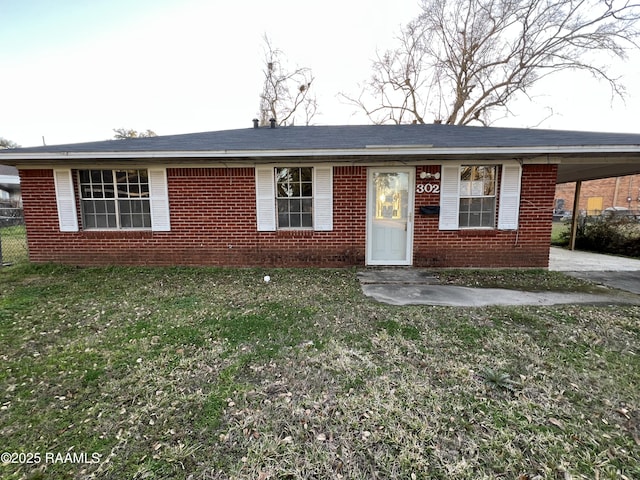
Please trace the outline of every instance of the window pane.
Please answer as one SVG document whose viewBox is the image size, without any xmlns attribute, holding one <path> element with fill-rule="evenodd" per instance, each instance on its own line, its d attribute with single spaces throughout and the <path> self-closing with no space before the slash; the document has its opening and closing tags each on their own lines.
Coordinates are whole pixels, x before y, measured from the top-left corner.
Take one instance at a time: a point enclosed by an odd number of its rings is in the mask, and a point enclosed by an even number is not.
<svg viewBox="0 0 640 480">
<path fill-rule="evenodd" d="M 129 196 L 132 198 L 139 198 L 140 196 L 140 185 L 138 184 L 133 184 L 129 185 Z"/>
<path fill-rule="evenodd" d="M 103 214 L 107 212 L 107 206 L 105 201 L 101 200 L 97 200 L 93 202 L 96 214 L 97 213 L 101 213 Z"/>
<path fill-rule="evenodd" d="M 144 226 L 143 217 L 142 215 L 134 215 L 132 218 L 132 226 L 135 228 L 140 228 Z"/>
<path fill-rule="evenodd" d="M 311 214 L 305 214 L 307 213 L 303 214 L 302 215 L 302 226 L 305 227 L 313 227 L 313 223 L 312 216 Z"/>
<path fill-rule="evenodd" d="M 119 200 L 118 202 L 119 204 L 120 214 L 129 214 L 131 211 L 131 202 L 126 200 Z"/>
<path fill-rule="evenodd" d="M 144 183 L 148 184 L 148 171 L 145 169 L 141 170 L 139 170 L 137 171 L 138 179 L 139 183 L 143 184 Z"/>
<path fill-rule="evenodd" d="M 284 168 L 276 168 L 276 180 L 278 183 L 285 182 L 287 181 L 288 175 L 288 170 L 290 169 Z"/>
<path fill-rule="evenodd" d="M 83 212 L 86 214 L 90 214 L 95 213 L 94 202 L 89 200 L 89 201 L 86 200 L 82 202 L 82 203 Z"/>
<path fill-rule="evenodd" d="M 104 198 L 108 198 L 112 199 L 115 198 L 115 190 L 113 184 L 114 183 L 105 183 L 104 188 Z"/>
<path fill-rule="evenodd" d="M 103 179 L 103 183 L 108 184 L 113 184 L 113 172 L 110 170 L 103 170 L 102 173 Z"/>
<path fill-rule="evenodd" d="M 107 215 L 97 215 L 95 216 L 96 220 L 96 227 L 99 228 L 107 228 L 108 224 L 107 219 Z"/>
<path fill-rule="evenodd" d="M 278 184 L 277 187 L 277 191 L 276 196 L 279 198 L 289 197 L 292 196 L 291 189 L 290 189 L 288 184 Z"/>
<path fill-rule="evenodd" d="M 289 223 L 289 215 L 287 214 L 279 214 L 278 217 L 278 227 L 281 228 L 287 228 L 290 226 Z"/>
<path fill-rule="evenodd" d="M 485 198 L 483 202 L 483 214 L 481 222 L 482 227 L 495 227 L 495 198 Z"/>
<path fill-rule="evenodd" d="M 483 215 L 481 219 L 481 227 L 493 227 L 494 225 L 494 223 L 489 215 Z"/>
<path fill-rule="evenodd" d="M 121 214 L 120 217 L 120 223 L 122 228 L 128 228 L 132 227 L 132 225 L 131 216 L 127 214 Z"/>
<path fill-rule="evenodd" d="M 284 199 L 278 199 L 277 201 L 277 205 L 278 213 L 281 214 L 288 214 L 289 212 L 289 205 L 288 200 Z"/>
<path fill-rule="evenodd" d="M 143 203 L 147 203 L 148 202 L 136 201 L 131 201 L 130 204 L 132 213 L 141 214 L 143 210 Z"/>
<path fill-rule="evenodd" d="M 307 182 L 311 183 L 312 181 L 312 167 L 305 167 L 300 169 L 300 173 L 299 177 L 301 182 Z"/>
<path fill-rule="evenodd" d="M 291 214 L 289 218 L 289 226 L 293 228 L 294 227 L 301 227 L 301 219 L 300 214 Z"/>
<path fill-rule="evenodd" d="M 303 183 L 302 185 L 301 192 L 301 196 L 306 197 L 311 197 L 312 195 L 312 184 L 310 183 Z"/>
</svg>

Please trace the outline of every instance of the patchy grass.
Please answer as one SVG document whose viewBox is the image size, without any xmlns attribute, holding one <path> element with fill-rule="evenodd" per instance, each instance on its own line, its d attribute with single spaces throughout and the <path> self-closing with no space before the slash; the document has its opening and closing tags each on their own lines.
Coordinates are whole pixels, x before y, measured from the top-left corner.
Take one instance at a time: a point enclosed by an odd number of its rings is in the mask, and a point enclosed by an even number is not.
<svg viewBox="0 0 640 480">
<path fill-rule="evenodd" d="M 203 479 L 336 478 L 476 479 L 481 478 L 538 479 L 577 478 L 640 479 L 640 307 L 602 307 L 586 306 L 487 308 L 399 307 L 377 304 L 362 296 L 353 270 L 326 270 L 79 268 L 47 266 L 17 266 L 0 271 L 0 435 L 3 451 L 15 452 L 17 463 L 3 457 L 0 472 L 2 479 L 69 478 Z M 559 284 L 555 274 L 537 272 L 527 282 Z M 26 464 L 26 453 L 40 454 L 40 461 Z M 268 285 L 261 280 L 266 272 L 272 277 Z"/>
</svg>

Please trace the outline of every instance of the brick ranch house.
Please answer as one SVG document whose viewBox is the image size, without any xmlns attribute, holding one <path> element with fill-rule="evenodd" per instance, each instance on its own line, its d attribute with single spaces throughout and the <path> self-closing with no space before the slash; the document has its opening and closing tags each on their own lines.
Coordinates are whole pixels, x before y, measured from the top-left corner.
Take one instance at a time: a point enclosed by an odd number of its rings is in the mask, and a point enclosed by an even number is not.
<svg viewBox="0 0 640 480">
<path fill-rule="evenodd" d="M 0 152 L 0 162 L 19 168 L 30 258 L 35 263 L 51 262 L 81 265 L 125 264 L 130 265 L 307 266 L 397 265 L 439 267 L 547 267 L 556 183 L 640 172 L 640 135 L 436 125 L 268 127 L 19 149 Z"/>
</svg>

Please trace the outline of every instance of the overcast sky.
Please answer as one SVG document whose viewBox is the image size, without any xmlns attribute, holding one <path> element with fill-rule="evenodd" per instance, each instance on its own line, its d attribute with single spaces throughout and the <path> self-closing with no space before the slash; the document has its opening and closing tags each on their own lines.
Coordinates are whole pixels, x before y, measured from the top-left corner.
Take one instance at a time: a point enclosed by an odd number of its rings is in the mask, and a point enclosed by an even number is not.
<svg viewBox="0 0 640 480">
<path fill-rule="evenodd" d="M 24 146 L 55 144 L 112 139 L 114 128 L 152 129 L 158 135 L 251 127 L 251 121 L 257 114 L 262 83 L 263 35 L 268 34 L 274 46 L 284 52 L 290 64 L 312 68 L 320 114 L 313 119 L 315 124 L 349 124 L 368 123 L 367 118 L 336 96 L 339 92 L 358 94 L 360 84 L 370 76 L 370 65 L 375 53 L 391 46 L 395 33 L 419 12 L 418 0 L 325 0 L 313 2 L 293 0 L 0 0 L 0 84 L 3 98 L 0 108 L 0 136 Z M 512 106 L 515 116 L 496 120 L 495 126 L 507 126 L 631 132 L 640 133 L 640 123 L 635 119 L 640 111 L 640 56 L 636 55 L 629 61 L 612 65 L 611 74 L 622 75 L 628 91 L 627 101 L 612 100 L 608 88 L 583 74 L 549 78 L 532 93 L 532 102 L 522 101 Z"/>
</svg>

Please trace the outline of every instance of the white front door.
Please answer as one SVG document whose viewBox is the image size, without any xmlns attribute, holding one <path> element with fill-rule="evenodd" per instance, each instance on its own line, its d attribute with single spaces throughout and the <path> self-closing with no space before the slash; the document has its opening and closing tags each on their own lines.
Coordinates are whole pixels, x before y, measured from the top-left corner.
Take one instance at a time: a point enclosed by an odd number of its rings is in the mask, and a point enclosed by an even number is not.
<svg viewBox="0 0 640 480">
<path fill-rule="evenodd" d="M 414 200 L 415 169 L 406 168 L 370 168 L 368 172 L 367 207 L 367 251 L 366 260 L 368 265 L 412 265 L 413 218 Z"/>
</svg>

